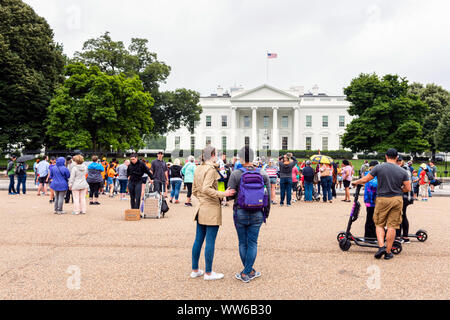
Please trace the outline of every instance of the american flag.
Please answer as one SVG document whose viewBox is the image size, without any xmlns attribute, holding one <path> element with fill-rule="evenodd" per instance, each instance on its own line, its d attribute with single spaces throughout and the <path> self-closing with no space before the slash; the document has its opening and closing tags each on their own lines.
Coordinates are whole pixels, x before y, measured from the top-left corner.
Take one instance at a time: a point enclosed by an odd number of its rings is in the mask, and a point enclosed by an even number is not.
<svg viewBox="0 0 450 320">
<path fill-rule="evenodd" d="M 268 59 L 277 58 L 277 53 L 267 53 L 267 57 Z"/>
</svg>

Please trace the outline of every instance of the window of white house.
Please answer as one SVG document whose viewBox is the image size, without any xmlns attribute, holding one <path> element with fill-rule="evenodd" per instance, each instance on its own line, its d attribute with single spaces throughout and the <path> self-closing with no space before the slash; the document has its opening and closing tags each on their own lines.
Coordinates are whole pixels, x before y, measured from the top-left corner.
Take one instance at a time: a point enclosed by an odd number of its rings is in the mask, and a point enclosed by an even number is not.
<svg viewBox="0 0 450 320">
<path fill-rule="evenodd" d="M 211 145 L 211 136 L 207 136 L 206 139 L 206 146 Z"/>
<path fill-rule="evenodd" d="M 227 138 L 226 136 L 222 136 L 222 151 L 226 152 L 227 148 Z"/>
<path fill-rule="evenodd" d="M 345 125 L 345 116 L 339 116 L 339 127 L 344 127 Z"/>
<path fill-rule="evenodd" d="M 264 116 L 263 119 L 263 124 L 264 128 L 268 128 L 269 126 L 269 116 Z"/>
<path fill-rule="evenodd" d="M 288 116 L 282 116 L 281 123 L 282 128 L 287 128 L 288 126 Z"/>
<path fill-rule="evenodd" d="M 222 115 L 222 127 L 227 127 L 227 117 L 226 115 Z"/>
<path fill-rule="evenodd" d="M 306 150 L 311 150 L 312 146 L 312 138 L 310 137 L 306 137 Z"/>
<path fill-rule="evenodd" d="M 210 115 L 208 116 L 207 114 L 206 119 L 206 127 L 211 127 L 211 116 Z"/>
<path fill-rule="evenodd" d="M 322 150 L 328 150 L 328 137 L 322 137 Z"/>
<path fill-rule="evenodd" d="M 288 148 L 288 137 L 282 137 L 282 150 L 287 150 Z"/>
<path fill-rule="evenodd" d="M 312 127 L 312 116 L 310 115 L 306 115 L 306 127 Z"/>
<path fill-rule="evenodd" d="M 191 150 L 195 150 L 195 136 L 191 136 L 191 140 L 190 138 L 191 144 Z"/>
<path fill-rule="evenodd" d="M 322 126 L 324 127 L 328 127 L 328 116 L 322 116 Z"/>
<path fill-rule="evenodd" d="M 343 150 L 342 143 L 342 136 L 340 135 L 338 136 L 339 144 L 339 150 Z"/>
<path fill-rule="evenodd" d="M 244 126 L 245 128 L 249 128 L 250 126 L 250 116 L 244 116 Z"/>
<path fill-rule="evenodd" d="M 179 149 L 180 147 L 180 136 L 175 136 L 175 149 Z"/>
</svg>

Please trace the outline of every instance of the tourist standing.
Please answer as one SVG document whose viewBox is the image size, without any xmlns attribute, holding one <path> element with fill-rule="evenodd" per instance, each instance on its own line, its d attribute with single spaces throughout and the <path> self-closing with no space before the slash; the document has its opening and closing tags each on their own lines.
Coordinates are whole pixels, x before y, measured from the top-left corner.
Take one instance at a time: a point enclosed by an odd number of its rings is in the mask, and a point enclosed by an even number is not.
<svg viewBox="0 0 450 320">
<path fill-rule="evenodd" d="M 52 178 L 51 174 L 50 173 L 47 177 L 47 181 L 46 181 L 49 186 L 50 192 L 50 196 L 49 203 L 55 202 L 55 195 L 54 191 L 51 186 Z M 53 155 L 50 159 L 49 169 L 49 173 L 51 172 L 52 168 L 56 166 L 56 159 Z"/>
<path fill-rule="evenodd" d="M 231 197 L 235 193 L 229 189 L 224 192 L 218 191 L 218 184 L 219 174 L 217 170 L 217 163 L 216 149 L 208 145 L 202 152 L 202 164 L 195 170 L 193 188 L 193 195 L 198 199 L 198 203 L 195 209 L 195 215 L 194 219 L 197 223 L 196 230 L 196 235 L 192 250 L 192 271 L 190 275 L 191 278 L 196 278 L 204 275 L 204 280 L 215 280 L 222 279 L 224 275 L 221 273 L 217 273 L 212 270 L 215 246 L 215 242 L 220 225 L 222 225 L 222 212 L 221 199 L 224 197 Z M 198 263 L 204 240 L 206 239 L 205 252 L 205 273 L 199 268 Z"/>
<path fill-rule="evenodd" d="M 322 164 L 319 170 L 320 170 L 320 179 L 322 187 L 323 195 L 323 202 L 328 202 L 332 203 L 332 193 L 331 186 L 333 181 L 332 180 L 332 168 L 330 164 L 324 164 L 326 163 Z"/>
<path fill-rule="evenodd" d="M 170 181 L 172 189 L 171 188 L 170 203 L 172 203 L 174 199 L 176 204 L 178 204 L 180 200 L 178 200 L 182 182 L 182 176 L 181 169 L 182 171 L 181 162 L 178 158 L 176 159 L 175 159 L 173 164 L 170 168 L 169 170 L 170 174 Z"/>
<path fill-rule="evenodd" d="M 68 189 L 68 181 L 70 177 L 70 172 L 65 166 L 65 157 L 60 157 L 55 161 L 55 165 L 50 168 L 50 173 L 49 178 L 51 182 L 50 188 L 54 191 L 54 206 L 55 214 L 65 214 L 66 212 L 62 210 L 65 198 L 65 194 Z"/>
<path fill-rule="evenodd" d="M 130 163 L 127 168 L 128 186 L 130 197 L 130 201 L 131 209 L 140 209 L 141 200 L 142 194 L 142 179 L 145 172 L 151 177 L 150 171 L 143 161 L 139 160 L 137 154 L 132 154 L 130 158 Z M 153 163 L 152 166 L 153 169 Z"/>
<path fill-rule="evenodd" d="M 127 190 L 128 181 L 127 170 L 130 163 L 129 159 L 125 160 L 123 164 L 119 165 L 117 169 L 119 183 L 120 185 L 120 200 L 126 200 L 126 196 Z"/>
<path fill-rule="evenodd" d="M 184 184 L 187 188 L 187 198 L 185 204 L 185 206 L 192 207 L 191 198 L 192 194 L 192 190 L 194 179 L 194 174 L 197 167 L 195 164 L 195 159 L 192 155 L 188 157 L 187 161 L 183 167 L 181 171 L 182 174 L 184 178 Z"/>
<path fill-rule="evenodd" d="M 311 166 L 311 161 L 307 160 L 305 164 L 305 166 L 302 171 L 302 180 L 304 188 L 305 194 L 305 202 L 312 202 L 313 188 L 314 181 L 315 171 Z"/>
<path fill-rule="evenodd" d="M 235 171 L 231 175 L 229 184 L 230 188 L 237 196 L 234 202 L 233 211 L 233 218 L 239 241 L 239 253 L 244 269 L 234 276 L 245 283 L 262 275 L 257 271 L 253 267 L 257 254 L 257 244 L 260 228 L 266 216 L 263 210 L 268 210 L 270 207 L 270 181 L 269 177 L 265 171 L 252 165 L 254 153 L 247 145 L 239 151 L 239 156 L 243 161 L 243 168 Z M 258 202 L 258 199 L 261 204 L 260 208 L 251 210 L 247 206 L 250 201 Z M 246 175 L 250 175 L 252 180 L 250 183 L 245 180 Z M 248 188 L 251 183 L 252 188 Z M 257 182 L 259 177 L 260 183 Z"/>
<path fill-rule="evenodd" d="M 437 177 L 437 168 L 433 162 L 431 160 L 429 163 L 430 172 L 432 173 L 433 180 L 432 178 L 429 183 L 430 183 L 430 192 L 434 192 L 435 185 Z"/>
<path fill-rule="evenodd" d="M 290 207 L 291 205 L 292 177 L 292 170 L 294 166 L 295 166 L 297 162 L 296 158 L 292 155 L 291 159 L 286 153 L 285 155 L 279 158 L 280 186 L 280 206 L 283 206 L 285 197 L 286 197 L 287 206 Z"/>
<path fill-rule="evenodd" d="M 17 156 L 11 156 L 9 161 L 8 162 L 6 171 L 10 181 L 8 190 L 8 194 L 11 195 L 16 195 L 17 193 L 15 189 L 15 180 L 14 176 L 15 176 L 16 163 L 15 162 L 17 158 L 15 157 Z"/>
<path fill-rule="evenodd" d="M 292 186 L 293 200 L 292 200 L 295 204 L 296 200 L 296 193 L 299 187 L 300 187 L 298 181 L 299 171 L 297 163 L 292 169 Z"/>
<path fill-rule="evenodd" d="M 151 180 L 149 181 L 154 185 L 154 190 L 160 193 L 166 192 L 169 181 L 168 170 L 167 166 L 163 159 L 164 154 L 161 150 L 157 155 L 157 159 L 156 159 L 151 162 L 151 166 L 150 170 L 151 174 L 149 174 Z"/>
<path fill-rule="evenodd" d="M 47 193 L 46 184 L 48 179 L 47 179 L 49 172 L 49 164 L 47 161 L 48 157 L 44 156 L 41 161 L 40 161 L 36 167 L 36 171 L 38 176 L 38 184 L 39 182 L 38 190 L 38 194 L 36 195 L 41 196 L 41 195 L 42 190 L 45 195 L 49 195 Z"/>
<path fill-rule="evenodd" d="M 33 165 L 33 171 L 35 176 L 34 181 L 35 185 L 38 186 L 39 186 L 38 177 L 37 170 L 37 166 L 40 161 L 40 160 L 41 159 L 37 158 Z"/>
<path fill-rule="evenodd" d="M 17 186 L 16 191 L 19 196 L 20 194 L 20 185 L 22 185 L 22 190 L 23 194 L 26 194 L 26 182 L 28 165 L 24 162 L 20 162 L 17 166 L 15 171 L 17 175 Z"/>
<path fill-rule="evenodd" d="M 403 193 L 403 198 L 402 219 L 399 230 L 398 228 L 395 235 L 398 237 L 402 237 L 404 243 L 411 243 L 408 236 L 409 232 L 409 222 L 407 218 L 407 208 L 411 203 L 412 205 L 414 200 L 413 191 L 411 187 L 411 190 L 407 192 Z M 407 172 L 409 180 L 410 180 L 412 184 L 412 178 L 411 173 L 409 169 L 405 164 L 403 159 L 400 155 L 397 160 L 397 164 Z"/>
<path fill-rule="evenodd" d="M 342 177 L 345 190 L 345 198 L 341 201 L 347 202 L 351 202 L 350 197 L 350 192 L 349 187 L 350 189 L 350 184 L 353 178 L 353 169 L 349 161 L 345 159 L 343 162 L 344 167 L 342 170 Z"/>
<path fill-rule="evenodd" d="M 364 162 L 361 167 L 359 172 L 359 176 L 360 178 L 365 176 L 365 174 L 369 169 L 369 165 L 368 160 L 364 160 Z"/>
<path fill-rule="evenodd" d="M 375 255 L 375 259 L 380 259 L 384 254 L 384 259 L 388 260 L 394 258 L 391 250 L 396 234 L 396 229 L 400 228 L 400 224 L 402 219 L 403 193 L 411 191 L 411 184 L 407 172 L 398 166 L 396 162 L 398 157 L 398 153 L 396 149 L 388 149 L 385 156 L 386 162 L 376 166 L 364 177 L 352 183 L 355 185 L 365 183 L 376 177 L 378 178 L 377 196 L 375 204 L 374 219 L 379 247 L 379 249 Z M 385 227 L 387 227 L 387 235 L 385 232 Z"/>
<path fill-rule="evenodd" d="M 376 239 L 376 227 L 373 218 L 377 193 L 378 181 L 377 176 L 372 179 L 365 184 L 364 196 L 364 200 L 366 207 L 366 217 L 364 238 L 371 238 Z M 371 171 L 375 166 L 379 164 L 379 162 L 375 160 L 369 163 L 369 170 Z M 367 175 L 370 171 L 366 171 L 363 175 Z"/>
<path fill-rule="evenodd" d="M 421 170 L 419 176 L 420 177 L 419 184 L 419 192 L 421 197 L 421 201 L 426 201 L 428 200 L 428 196 L 429 180 L 430 182 L 429 178 L 427 174 L 428 170 L 427 165 L 424 163 L 422 163 L 421 166 Z"/>
<path fill-rule="evenodd" d="M 275 164 L 275 160 L 274 159 L 270 159 L 268 163 L 263 169 L 268 175 L 270 180 L 271 194 L 271 204 L 276 204 L 276 193 L 275 189 L 277 184 L 278 174 L 278 168 Z"/>
<path fill-rule="evenodd" d="M 86 175 L 88 170 L 84 164 L 84 160 L 83 156 L 79 155 L 75 155 L 73 158 L 73 165 L 71 165 L 71 170 L 69 182 L 69 190 L 71 190 L 73 199 L 73 210 L 72 214 L 76 215 L 81 214 L 86 214 L 86 196 L 87 190 L 89 186 L 86 179 Z"/>
<path fill-rule="evenodd" d="M 98 156 L 92 156 L 92 161 L 89 165 L 87 169 L 88 171 L 87 182 L 89 185 L 89 195 L 90 205 L 101 205 L 98 201 L 99 192 L 102 187 L 103 183 L 103 177 L 102 173 L 104 172 L 104 166 L 100 163 L 98 163 Z"/>
</svg>

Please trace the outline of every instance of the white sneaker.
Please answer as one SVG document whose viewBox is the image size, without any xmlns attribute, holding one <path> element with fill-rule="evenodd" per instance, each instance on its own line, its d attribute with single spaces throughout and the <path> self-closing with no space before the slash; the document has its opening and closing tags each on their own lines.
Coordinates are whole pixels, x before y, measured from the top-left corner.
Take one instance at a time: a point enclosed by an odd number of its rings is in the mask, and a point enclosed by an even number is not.
<svg viewBox="0 0 450 320">
<path fill-rule="evenodd" d="M 218 280 L 223 278 L 224 276 L 224 274 L 220 273 L 216 273 L 212 271 L 210 275 L 205 274 L 204 276 L 204 280 Z"/>
<path fill-rule="evenodd" d="M 204 274 L 203 270 L 200 269 L 196 272 L 192 271 L 190 275 L 191 278 L 196 278 L 202 276 Z"/>
</svg>

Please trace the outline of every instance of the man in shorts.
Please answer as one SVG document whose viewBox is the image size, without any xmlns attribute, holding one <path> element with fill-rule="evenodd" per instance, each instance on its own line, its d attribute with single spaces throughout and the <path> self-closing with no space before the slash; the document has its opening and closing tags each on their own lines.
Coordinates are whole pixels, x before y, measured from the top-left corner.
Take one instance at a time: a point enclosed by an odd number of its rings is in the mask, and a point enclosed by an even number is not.
<svg viewBox="0 0 450 320">
<path fill-rule="evenodd" d="M 377 195 L 373 219 L 376 226 L 376 231 L 379 247 L 379 251 L 375 254 L 375 258 L 380 259 L 383 255 L 386 260 L 393 258 L 391 250 L 396 234 L 396 229 L 399 229 L 402 221 L 403 193 L 411 191 L 411 183 L 408 175 L 406 171 L 397 165 L 398 153 L 396 149 L 388 149 L 385 156 L 386 162 L 376 166 L 364 177 L 352 183 L 354 185 L 363 184 L 377 177 L 378 181 Z M 387 227 L 386 244 L 384 243 L 385 233 L 385 227 Z"/>
</svg>

